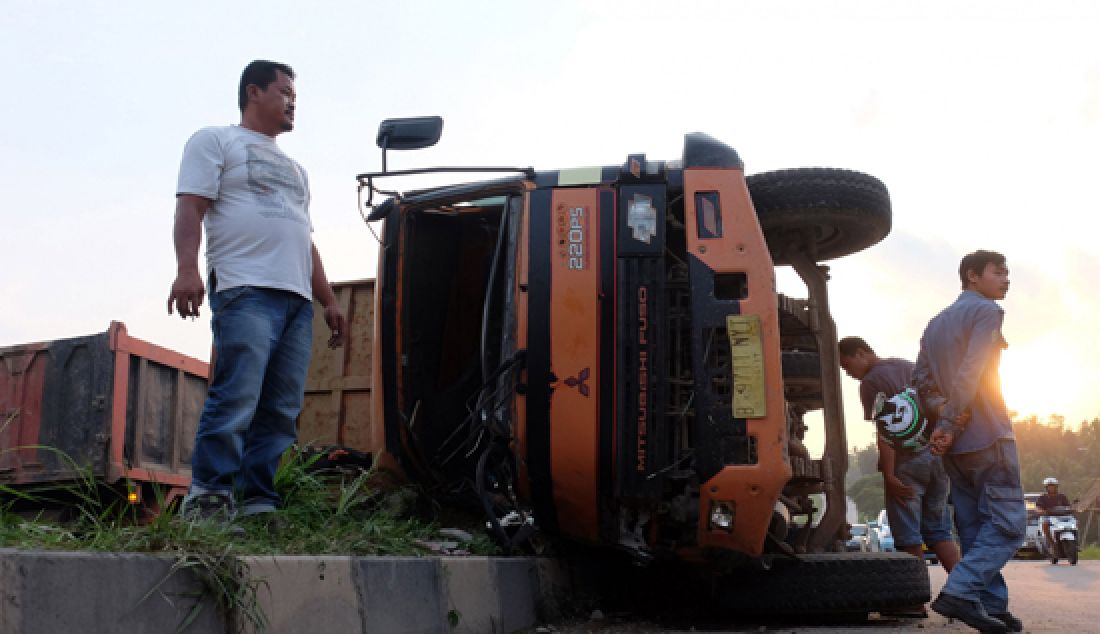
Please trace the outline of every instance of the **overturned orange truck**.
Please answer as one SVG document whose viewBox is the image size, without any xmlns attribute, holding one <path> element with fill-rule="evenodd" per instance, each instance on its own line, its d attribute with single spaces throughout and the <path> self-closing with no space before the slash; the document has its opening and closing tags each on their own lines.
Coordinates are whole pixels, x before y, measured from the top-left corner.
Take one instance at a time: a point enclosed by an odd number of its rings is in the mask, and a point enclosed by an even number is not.
<svg viewBox="0 0 1100 634">
<path fill-rule="evenodd" d="M 889 196 L 881 181 L 854 171 L 819 168 L 776 171 L 746 177 L 736 150 L 704 134 L 687 134 L 681 160 L 660 161 L 630 154 L 622 165 L 549 171 L 526 168 L 429 168 L 386 172 L 385 151 L 429 147 L 441 137 L 441 118 L 385 120 L 378 131 L 384 171 L 358 175 L 370 223 L 384 220 L 375 290 L 371 448 L 380 463 L 395 467 L 442 499 L 479 504 L 496 539 L 506 548 L 518 548 L 536 531 L 620 551 L 640 564 L 666 559 L 760 569 L 761 583 L 785 583 L 794 576 L 816 586 L 837 585 L 825 577 L 838 574 L 869 589 L 853 599 L 852 587 L 816 590 L 807 609 L 867 611 L 928 600 L 927 573 L 916 557 L 844 553 L 846 447 L 835 346 L 823 261 L 859 252 L 886 237 L 892 223 Z M 403 193 L 381 185 L 397 177 L 428 173 L 495 172 L 492 178 Z M 823 457 L 814 459 L 803 444 L 807 412 L 822 409 L 826 440 Z M 776 265 L 791 265 L 809 290 L 806 299 L 776 293 Z"/>
</svg>

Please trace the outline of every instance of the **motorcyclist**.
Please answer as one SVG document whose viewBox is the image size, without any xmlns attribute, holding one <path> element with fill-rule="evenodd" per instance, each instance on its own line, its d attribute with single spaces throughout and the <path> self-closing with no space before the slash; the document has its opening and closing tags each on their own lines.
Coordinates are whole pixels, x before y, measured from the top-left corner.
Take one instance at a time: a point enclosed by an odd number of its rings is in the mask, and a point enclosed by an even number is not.
<svg viewBox="0 0 1100 634">
<path fill-rule="evenodd" d="M 1048 552 L 1053 552 L 1053 541 L 1050 532 L 1050 516 L 1064 514 L 1064 508 L 1058 507 L 1069 507 L 1071 504 L 1067 496 L 1058 491 L 1059 482 L 1055 477 L 1048 477 L 1043 482 L 1046 492 L 1039 497 L 1036 502 L 1036 508 L 1042 517 L 1041 524 Z"/>
</svg>

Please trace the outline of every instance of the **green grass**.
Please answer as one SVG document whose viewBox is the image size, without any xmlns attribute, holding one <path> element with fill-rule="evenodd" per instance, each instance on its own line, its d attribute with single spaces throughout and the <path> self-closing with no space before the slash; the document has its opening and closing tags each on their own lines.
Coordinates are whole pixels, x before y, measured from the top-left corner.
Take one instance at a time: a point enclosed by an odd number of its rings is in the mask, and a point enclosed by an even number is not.
<svg viewBox="0 0 1100 634">
<path fill-rule="evenodd" d="M 1079 559 L 1084 560 L 1100 560 L 1100 545 L 1093 544 L 1087 545 L 1082 548 L 1079 553 Z"/>
<path fill-rule="evenodd" d="M 255 598 L 263 581 L 251 579 L 241 555 L 414 555 L 433 554 L 422 542 L 455 540 L 438 536 L 439 525 L 412 512 L 419 497 L 410 487 L 382 487 L 375 472 L 320 472 L 310 469 L 313 461 L 291 449 L 276 474 L 276 488 L 283 500 L 283 508 L 273 513 L 240 519 L 235 523 L 245 529 L 245 536 L 233 536 L 225 523 L 188 521 L 175 515 L 173 508 L 145 522 L 136 521 L 140 513 L 125 500 L 125 488 L 102 486 L 91 473 L 63 457 L 78 475 L 77 480 L 58 485 L 14 489 L 0 484 L 0 547 L 17 549 L 147 553 L 174 558 L 171 575 L 181 570 L 189 570 L 204 587 L 177 632 L 186 629 L 201 610 L 203 596 L 211 598 L 234 631 L 249 623 L 256 632 L 267 630 L 267 621 Z M 498 553 L 478 516 L 455 514 L 448 517 L 448 526 L 466 529 L 474 540 L 459 547 L 475 555 Z M 27 513 L 26 508 L 65 507 L 66 520 L 56 519 L 56 513 Z M 34 447 L 41 451 L 57 451 L 47 447 Z M 151 588 L 146 599 L 158 590 Z"/>
<path fill-rule="evenodd" d="M 0 484 L 0 493 L 10 501 L 0 507 L 0 548 L 158 553 L 174 554 L 184 552 L 217 553 L 229 548 L 237 555 L 317 554 L 370 555 L 413 555 L 427 552 L 417 541 L 454 541 L 438 537 L 438 525 L 409 512 L 418 495 L 409 487 L 381 491 L 374 473 L 310 472 L 310 462 L 297 453 L 290 453 L 276 474 L 276 488 L 283 499 L 283 508 L 274 513 L 239 519 L 236 523 L 246 529 L 246 536 L 231 536 L 226 526 L 213 522 L 183 522 L 172 512 L 161 514 L 145 524 L 135 522 L 135 511 L 124 501 L 123 492 L 100 486 L 86 470 L 77 481 L 58 487 L 16 491 Z M 29 516 L 12 512 L 17 497 L 25 501 L 71 500 L 74 520 L 63 522 L 49 520 L 47 515 Z M 475 538 L 463 547 L 475 554 L 494 554 L 495 548 L 475 517 L 464 517 L 465 527 Z"/>
</svg>

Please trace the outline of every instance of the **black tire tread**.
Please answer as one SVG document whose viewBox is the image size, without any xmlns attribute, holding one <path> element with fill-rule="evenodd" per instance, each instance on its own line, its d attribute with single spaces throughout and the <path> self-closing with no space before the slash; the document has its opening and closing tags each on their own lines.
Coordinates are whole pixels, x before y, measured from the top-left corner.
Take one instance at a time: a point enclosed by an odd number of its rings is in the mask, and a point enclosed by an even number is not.
<svg viewBox="0 0 1100 634">
<path fill-rule="evenodd" d="M 782 375 L 786 378 L 796 378 L 819 379 L 821 363 L 819 353 L 811 351 L 784 350 L 781 355 L 782 361 Z"/>
<path fill-rule="evenodd" d="M 818 261 L 833 259 L 860 251 L 882 240 L 889 233 L 891 226 L 891 206 L 888 190 L 882 182 L 870 175 L 850 170 L 817 167 L 779 170 L 746 176 L 746 183 L 775 264 L 790 264 L 788 253 L 799 246 L 792 241 L 791 234 L 810 232 L 814 235 L 813 256 Z"/>
<path fill-rule="evenodd" d="M 778 559 L 771 571 L 731 577 L 721 593 L 722 608 L 738 612 L 801 615 L 852 614 L 887 610 L 925 603 L 930 599 L 930 584 L 927 568 L 922 560 L 903 553 L 834 553 L 800 555 L 798 560 Z"/>
</svg>

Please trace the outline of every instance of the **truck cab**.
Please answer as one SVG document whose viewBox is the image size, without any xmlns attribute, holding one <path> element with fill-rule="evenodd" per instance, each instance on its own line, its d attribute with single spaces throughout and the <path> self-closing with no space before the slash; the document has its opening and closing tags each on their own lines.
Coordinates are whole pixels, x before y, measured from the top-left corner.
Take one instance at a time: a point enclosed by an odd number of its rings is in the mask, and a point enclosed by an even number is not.
<svg viewBox="0 0 1100 634">
<path fill-rule="evenodd" d="M 667 161 L 629 154 L 621 165 L 540 171 L 530 168 L 487 168 L 495 177 L 409 192 L 380 188 L 382 180 L 427 172 L 468 173 L 478 168 L 437 168 L 360 174 L 371 223 L 382 221 L 376 292 L 372 448 L 380 464 L 400 471 L 441 499 L 480 507 L 502 549 L 518 549 L 536 531 L 621 551 L 642 564 L 656 558 L 757 564 L 777 555 L 843 550 L 847 534 L 843 484 L 847 459 L 834 324 L 830 316 L 825 261 L 857 252 L 880 241 L 890 230 L 890 201 L 882 182 L 859 172 L 821 168 L 786 170 L 748 176 L 736 150 L 704 133 L 686 134 L 681 157 Z M 441 119 L 386 120 L 377 139 L 383 150 L 420 148 L 439 139 Z M 826 441 L 822 457 L 812 457 L 804 445 L 807 413 L 821 409 Z M 792 266 L 807 287 L 808 297 L 795 298 L 776 293 L 776 266 Z"/>
</svg>

